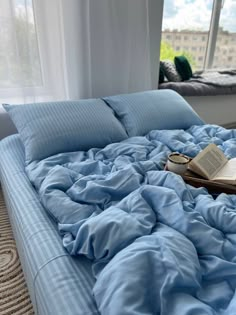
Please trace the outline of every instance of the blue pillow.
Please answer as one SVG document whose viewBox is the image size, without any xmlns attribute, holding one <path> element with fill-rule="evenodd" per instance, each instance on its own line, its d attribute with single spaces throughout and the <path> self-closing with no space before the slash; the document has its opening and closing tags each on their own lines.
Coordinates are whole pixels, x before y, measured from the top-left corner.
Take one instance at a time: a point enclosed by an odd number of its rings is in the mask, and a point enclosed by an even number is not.
<svg viewBox="0 0 236 315">
<path fill-rule="evenodd" d="M 104 101 L 113 109 L 125 128 L 129 136 L 141 136 L 147 134 L 149 131 L 157 129 L 186 129 L 193 125 L 202 125 L 204 122 L 184 99 L 177 93 L 172 90 L 164 89 L 166 90 L 155 90 L 143 92 L 113 96 L 103 98 Z"/>
<path fill-rule="evenodd" d="M 3 105 L 13 121 L 21 137 L 21 139 L 25 147 L 26 163 L 36 160 L 42 159 L 60 152 L 66 152 L 80 150 L 87 150 L 93 147 L 103 147 L 110 143 L 118 142 L 127 138 L 127 135 L 122 125 L 114 115 L 113 110 L 106 105 L 101 99 L 87 99 L 89 100 L 69 101 L 51 102 L 20 105 Z"/>
</svg>

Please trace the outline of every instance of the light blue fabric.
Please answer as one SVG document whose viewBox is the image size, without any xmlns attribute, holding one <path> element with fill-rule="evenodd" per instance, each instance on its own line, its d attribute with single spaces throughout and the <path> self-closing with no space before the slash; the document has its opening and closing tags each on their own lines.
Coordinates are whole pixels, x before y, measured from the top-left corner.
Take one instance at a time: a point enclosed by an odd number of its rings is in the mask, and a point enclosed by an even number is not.
<svg viewBox="0 0 236 315">
<path fill-rule="evenodd" d="M 185 184 L 180 176 L 162 170 L 169 152 L 175 150 L 193 157 L 211 142 L 219 146 L 229 158 L 236 157 L 236 130 L 229 130 L 216 126 L 205 125 L 192 127 L 187 130 L 153 130 L 145 137 L 133 137 L 116 144 L 111 144 L 102 149 L 92 149 L 87 152 L 67 153 L 53 156 L 38 162 L 34 162 L 27 166 L 27 171 L 32 182 L 38 190 L 42 202 L 48 212 L 56 221 L 63 240 L 63 245 L 71 255 L 84 255 L 93 262 L 93 271 L 97 281 L 93 290 L 98 308 L 102 315 L 158 314 L 171 315 L 207 314 L 212 315 L 236 315 L 236 196 L 220 194 L 215 201 L 205 188 L 194 188 Z"/>
<path fill-rule="evenodd" d="M 108 144 L 114 142 L 118 142 L 127 138 L 126 132 L 121 124 L 115 117 L 112 110 L 100 99 L 91 99 L 87 100 L 53 102 L 22 105 L 4 105 L 4 108 L 8 111 L 10 116 L 17 128 L 25 147 L 26 161 L 27 163 L 31 161 L 41 159 L 54 154 L 62 152 L 81 150 L 87 150 L 93 147 L 103 147 Z"/>
<path fill-rule="evenodd" d="M 115 112 L 126 129 L 129 136 L 142 136 L 155 129 L 186 129 L 194 125 L 202 125 L 203 121 L 184 99 L 177 93 L 171 90 L 155 90 L 150 91 L 113 96 L 102 98 Z"/>
<path fill-rule="evenodd" d="M 25 172 L 24 149 L 18 134 L 6 138 L 0 142 L 0 174 L 1 186 L 4 191 L 5 200 L 8 208 L 8 213 L 10 217 L 19 255 L 30 295 L 34 308 L 35 314 L 42 315 L 62 314 L 65 315 L 99 315 L 92 293 L 94 281 L 91 269 L 91 262 L 84 257 L 76 258 L 71 257 L 68 253 L 62 246 L 60 237 L 55 224 L 48 216 L 39 200 L 38 195 L 32 186 Z"/>
</svg>

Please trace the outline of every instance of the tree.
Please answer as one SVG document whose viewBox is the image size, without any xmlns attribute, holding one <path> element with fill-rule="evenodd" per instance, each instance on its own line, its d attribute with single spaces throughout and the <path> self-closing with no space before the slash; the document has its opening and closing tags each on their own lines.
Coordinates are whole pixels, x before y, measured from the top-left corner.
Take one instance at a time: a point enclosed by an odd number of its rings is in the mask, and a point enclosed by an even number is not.
<svg viewBox="0 0 236 315">
<path fill-rule="evenodd" d="M 183 50 L 181 51 L 176 51 L 168 42 L 162 41 L 161 40 L 160 58 L 160 60 L 169 60 L 174 61 L 174 57 L 177 56 L 183 55 L 184 56 L 187 58 L 193 70 L 193 72 L 196 67 L 196 62 L 194 59 L 194 58 L 191 53 L 188 52 Z"/>
<path fill-rule="evenodd" d="M 160 60 L 164 60 L 167 59 L 173 61 L 175 56 L 177 55 L 177 53 L 169 43 L 162 41 L 161 41 L 160 58 Z"/>
</svg>

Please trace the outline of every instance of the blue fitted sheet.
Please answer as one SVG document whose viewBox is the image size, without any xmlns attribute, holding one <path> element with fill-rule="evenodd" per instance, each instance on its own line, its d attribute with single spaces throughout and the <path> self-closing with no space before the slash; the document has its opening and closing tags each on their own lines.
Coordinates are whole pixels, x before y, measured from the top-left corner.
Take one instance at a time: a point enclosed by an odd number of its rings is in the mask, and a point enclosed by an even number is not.
<svg viewBox="0 0 236 315">
<path fill-rule="evenodd" d="M 205 125 L 192 127 L 187 130 L 153 130 L 145 137 L 133 137 L 119 143 L 109 145 L 103 149 L 92 149 L 86 152 L 62 153 L 28 165 L 27 171 L 31 180 L 37 188 L 42 202 L 48 212 L 57 223 L 65 247 L 71 255 L 84 255 L 93 262 L 93 270 L 96 280 L 93 290 L 96 302 L 102 315 L 151 314 L 174 315 L 204 314 L 215 315 L 236 315 L 236 299 L 235 295 L 236 283 L 236 196 L 220 194 L 215 201 L 205 188 L 197 189 L 185 184 L 180 176 L 162 170 L 169 152 L 175 150 L 193 157 L 211 142 L 217 144 L 228 157 L 236 157 L 236 130 L 227 130 L 218 126 Z"/>
<path fill-rule="evenodd" d="M 33 305 L 36 314 L 45 315 L 52 314 L 80 315 L 98 314 L 97 309 L 92 294 L 92 288 L 94 284 L 94 278 L 91 271 L 91 262 L 84 257 L 80 257 L 72 258 L 63 247 L 54 222 L 50 219 L 39 201 L 38 196 L 31 184 L 24 170 L 24 150 L 18 135 L 14 135 L 4 139 L 0 143 L 0 178 L 19 254 L 25 276 Z"/>
</svg>

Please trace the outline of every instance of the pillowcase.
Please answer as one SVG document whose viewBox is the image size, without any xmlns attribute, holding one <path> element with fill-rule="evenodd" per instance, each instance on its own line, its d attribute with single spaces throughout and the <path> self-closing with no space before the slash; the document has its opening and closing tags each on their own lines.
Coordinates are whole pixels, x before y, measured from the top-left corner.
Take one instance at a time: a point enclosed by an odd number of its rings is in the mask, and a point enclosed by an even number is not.
<svg viewBox="0 0 236 315">
<path fill-rule="evenodd" d="M 183 80 L 189 80 L 193 75 L 191 66 L 188 61 L 186 57 L 184 56 L 176 56 L 174 59 L 174 61 L 176 68 L 182 79 Z"/>
<path fill-rule="evenodd" d="M 161 61 L 160 63 L 162 68 L 164 72 L 164 74 L 169 81 L 178 82 L 182 81 L 182 79 L 178 72 L 177 71 L 175 66 L 173 62 L 169 60 L 165 60 L 167 61 Z"/>
<path fill-rule="evenodd" d="M 147 134 L 149 131 L 157 129 L 186 129 L 193 125 L 201 125 L 204 123 L 197 114 L 183 98 L 177 93 L 172 90 L 164 89 L 166 90 L 156 90 L 108 97 L 102 98 L 115 112 L 124 126 L 129 136 L 141 136 Z"/>
<path fill-rule="evenodd" d="M 113 111 L 100 99 L 90 99 L 86 100 L 51 102 L 20 105 L 3 105 L 13 121 L 19 133 L 25 148 L 26 162 L 27 164 L 35 160 L 39 160 L 58 153 L 80 150 L 87 150 L 93 147 L 103 147 L 112 142 L 118 142 L 127 138 L 127 135 L 122 125 L 114 115 Z"/>
</svg>

